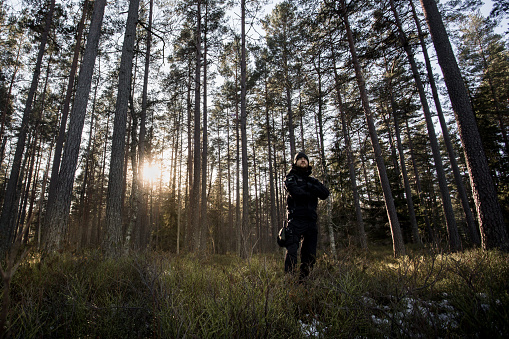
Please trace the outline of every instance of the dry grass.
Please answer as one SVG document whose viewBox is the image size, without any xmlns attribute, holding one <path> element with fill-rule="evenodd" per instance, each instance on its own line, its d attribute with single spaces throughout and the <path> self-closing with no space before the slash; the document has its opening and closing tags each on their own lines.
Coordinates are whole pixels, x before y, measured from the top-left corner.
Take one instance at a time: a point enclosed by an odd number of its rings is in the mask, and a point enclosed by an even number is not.
<svg viewBox="0 0 509 339">
<path fill-rule="evenodd" d="M 354 337 L 500 337 L 509 332 L 509 297 L 506 284 L 509 278 L 509 256 L 505 253 L 474 250 L 450 255 L 416 252 L 406 258 L 394 259 L 389 249 L 378 248 L 367 253 L 344 249 L 336 262 L 322 255 L 305 285 L 295 284 L 293 277 L 283 275 L 281 254 L 257 256 L 245 262 L 234 256 L 179 256 L 157 253 L 144 256 L 134 256 L 114 261 L 94 252 L 78 255 L 64 254 L 40 261 L 37 255 L 24 259 L 11 283 L 11 306 L 7 321 L 8 335 L 17 338 L 65 337 L 136 338 L 154 337 L 165 338 L 288 338 L 311 337 L 329 338 Z"/>
</svg>

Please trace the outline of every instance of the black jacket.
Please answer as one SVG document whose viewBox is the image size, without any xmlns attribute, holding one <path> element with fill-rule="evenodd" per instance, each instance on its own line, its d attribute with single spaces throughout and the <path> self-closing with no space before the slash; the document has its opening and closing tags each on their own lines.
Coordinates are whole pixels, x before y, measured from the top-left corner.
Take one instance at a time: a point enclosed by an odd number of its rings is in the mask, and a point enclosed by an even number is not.
<svg viewBox="0 0 509 339">
<path fill-rule="evenodd" d="M 285 186 L 287 193 L 287 213 L 288 220 L 295 218 L 304 218 L 312 220 L 317 220 L 317 211 L 318 198 L 323 200 L 327 198 L 331 192 L 321 183 L 317 179 L 310 176 L 311 172 L 311 166 L 308 166 L 308 170 L 303 170 L 292 164 L 292 168 L 285 178 Z"/>
</svg>

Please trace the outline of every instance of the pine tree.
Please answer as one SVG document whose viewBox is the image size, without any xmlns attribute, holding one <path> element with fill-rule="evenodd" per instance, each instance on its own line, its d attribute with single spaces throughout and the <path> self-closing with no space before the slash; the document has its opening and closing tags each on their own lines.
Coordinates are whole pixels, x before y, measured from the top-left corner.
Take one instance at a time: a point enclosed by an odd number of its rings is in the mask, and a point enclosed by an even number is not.
<svg viewBox="0 0 509 339">
<path fill-rule="evenodd" d="M 460 135 L 470 176 L 470 182 L 477 212 L 481 236 L 482 249 L 498 248 L 503 249 L 509 249 L 509 236 L 505 225 L 493 182 L 489 169 L 485 153 L 482 146 L 480 137 L 471 103 L 446 31 L 438 8 L 434 0 L 420 0 L 424 12 L 447 88 L 458 126 L 458 130 Z"/>
<path fill-rule="evenodd" d="M 120 64 L 118 88 L 113 127 L 112 146 L 108 187 L 106 215 L 106 237 L 104 240 L 104 249 L 107 255 L 114 257 L 122 254 L 123 238 L 122 230 L 123 226 L 122 209 L 123 211 L 123 188 L 125 177 L 123 166 L 125 150 L 125 144 L 126 124 L 128 105 L 131 88 L 132 69 L 134 54 L 134 48 L 136 37 L 136 29 L 138 17 L 139 0 L 130 0 Z"/>
<path fill-rule="evenodd" d="M 345 0 L 340 0 L 340 8 L 352 58 L 363 107 L 371 139 L 379 176 L 383 191 L 385 203 L 392 235 L 394 256 L 403 256 L 406 254 L 399 222 L 397 215 L 393 197 L 388 178 L 384 161 L 375 127 L 368 97 L 364 77 L 358 59 L 353 34 L 349 24 L 347 8 Z"/>
<path fill-rule="evenodd" d="M 6 191 L 4 197 L 4 202 L 0 219 L 0 255 L 7 252 L 13 239 L 15 224 L 18 215 L 17 213 L 19 194 L 19 188 L 22 159 L 25 148 L 26 140 L 28 132 L 30 119 L 32 114 L 34 97 L 38 87 L 43 57 L 45 52 L 50 31 L 55 7 L 55 0 L 51 0 L 48 10 L 46 14 L 44 31 L 42 32 L 36 64 L 26 102 L 20 129 L 11 171 Z"/>
<path fill-rule="evenodd" d="M 65 146 L 59 172 L 56 193 L 55 203 L 51 205 L 46 214 L 46 225 L 47 229 L 43 235 L 43 240 L 45 249 L 50 252 L 60 249 L 62 238 L 66 229 L 68 220 L 73 186 L 78 158 L 80 144 L 93 73 L 98 47 L 106 0 L 99 0 L 95 3 L 92 19 L 78 79 L 77 87 L 69 124 L 68 136 Z"/>
</svg>

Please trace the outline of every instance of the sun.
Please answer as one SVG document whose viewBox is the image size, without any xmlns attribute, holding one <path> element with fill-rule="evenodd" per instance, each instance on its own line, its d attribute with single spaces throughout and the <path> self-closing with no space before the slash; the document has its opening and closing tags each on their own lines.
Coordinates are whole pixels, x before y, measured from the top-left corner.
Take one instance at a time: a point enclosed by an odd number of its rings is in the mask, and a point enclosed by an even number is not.
<svg viewBox="0 0 509 339">
<path fill-rule="evenodd" d="M 157 182 L 160 178 L 162 173 L 160 164 L 156 163 L 147 163 L 143 166 L 142 171 L 142 177 L 145 183 L 153 183 Z"/>
</svg>

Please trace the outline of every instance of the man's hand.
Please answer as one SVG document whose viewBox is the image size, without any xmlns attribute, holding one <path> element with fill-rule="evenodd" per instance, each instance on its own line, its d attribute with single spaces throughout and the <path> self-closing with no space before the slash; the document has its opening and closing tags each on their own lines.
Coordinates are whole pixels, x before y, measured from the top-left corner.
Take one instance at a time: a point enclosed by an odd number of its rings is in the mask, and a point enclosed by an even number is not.
<svg viewBox="0 0 509 339">
<path fill-rule="evenodd" d="M 308 177 L 307 180 L 307 187 L 312 194 L 323 200 L 327 198 L 328 197 L 330 193 L 328 189 L 317 179 L 312 177 Z"/>
</svg>

